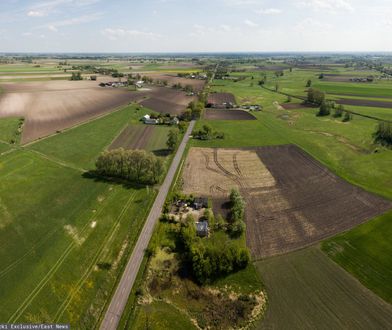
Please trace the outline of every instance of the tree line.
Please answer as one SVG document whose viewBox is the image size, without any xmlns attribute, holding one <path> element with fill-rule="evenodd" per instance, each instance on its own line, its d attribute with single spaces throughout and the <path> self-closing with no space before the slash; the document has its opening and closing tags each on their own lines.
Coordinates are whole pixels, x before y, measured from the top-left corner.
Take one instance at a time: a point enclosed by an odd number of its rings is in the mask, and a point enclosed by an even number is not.
<svg viewBox="0 0 392 330">
<path fill-rule="evenodd" d="M 134 183 L 143 184 L 153 184 L 158 183 L 164 171 L 164 165 L 162 159 L 154 155 L 153 153 L 142 150 L 125 150 L 122 148 L 103 152 L 102 152 L 96 162 L 96 173 L 103 176 L 108 177 L 122 178 Z"/>
</svg>

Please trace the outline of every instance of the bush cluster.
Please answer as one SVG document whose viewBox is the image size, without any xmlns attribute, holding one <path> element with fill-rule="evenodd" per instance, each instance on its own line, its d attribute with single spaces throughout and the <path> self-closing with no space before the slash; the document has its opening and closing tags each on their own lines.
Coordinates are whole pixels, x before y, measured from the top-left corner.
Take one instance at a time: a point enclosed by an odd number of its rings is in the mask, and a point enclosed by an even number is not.
<svg viewBox="0 0 392 330">
<path fill-rule="evenodd" d="M 186 223 L 182 224 L 179 233 L 179 240 L 184 252 L 184 258 L 191 265 L 192 273 L 198 283 L 203 284 L 212 282 L 218 278 L 229 274 L 244 268 L 248 265 L 250 258 L 249 251 L 245 248 L 241 248 L 233 243 L 227 246 L 223 249 L 218 246 L 205 245 L 203 241 L 197 237 L 193 219 L 187 219 Z"/>
<path fill-rule="evenodd" d="M 382 144 L 382 145 L 391 147 L 392 145 L 392 123 L 388 122 L 380 122 L 374 135 L 375 141 L 377 143 Z"/>
<path fill-rule="evenodd" d="M 154 184 L 158 182 L 164 170 L 163 162 L 160 158 L 149 152 L 142 150 L 125 150 L 123 148 L 103 152 L 98 158 L 96 162 L 96 172 L 100 175 L 110 177 L 116 177 L 125 179 L 140 184 Z"/>
</svg>

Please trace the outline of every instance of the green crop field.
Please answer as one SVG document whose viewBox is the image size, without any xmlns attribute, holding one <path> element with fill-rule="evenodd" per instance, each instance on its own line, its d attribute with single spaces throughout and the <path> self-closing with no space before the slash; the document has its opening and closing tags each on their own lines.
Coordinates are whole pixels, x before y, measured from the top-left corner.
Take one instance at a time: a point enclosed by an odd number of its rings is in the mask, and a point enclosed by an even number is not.
<svg viewBox="0 0 392 330">
<path fill-rule="evenodd" d="M 335 261 L 349 272 L 359 279 L 362 283 L 388 302 L 392 304 L 392 246 L 390 238 L 392 234 L 392 211 L 358 227 L 351 231 L 324 242 L 322 246 L 323 250 Z"/>
<path fill-rule="evenodd" d="M 0 144 L 0 239 L 1 243 L 0 260 L 3 266 L 0 272 L 0 320 L 12 322 L 68 322 L 77 328 L 89 329 L 96 326 L 107 303 L 119 274 L 138 236 L 155 196 L 155 190 L 95 180 L 86 175 L 79 167 L 92 168 L 95 158 L 120 132 L 127 123 L 134 122 L 142 112 L 137 111 L 134 105 L 23 148 L 19 148 L 10 153 L 1 153 L 10 147 L 4 143 Z"/>
<path fill-rule="evenodd" d="M 256 263 L 256 266 L 263 278 L 269 298 L 269 304 L 264 319 L 260 322 L 259 329 L 381 329 L 387 329 L 392 321 L 392 307 L 371 292 L 365 289 L 353 278 L 327 257 L 316 247 L 307 249 L 281 256 L 272 258 Z"/>
</svg>

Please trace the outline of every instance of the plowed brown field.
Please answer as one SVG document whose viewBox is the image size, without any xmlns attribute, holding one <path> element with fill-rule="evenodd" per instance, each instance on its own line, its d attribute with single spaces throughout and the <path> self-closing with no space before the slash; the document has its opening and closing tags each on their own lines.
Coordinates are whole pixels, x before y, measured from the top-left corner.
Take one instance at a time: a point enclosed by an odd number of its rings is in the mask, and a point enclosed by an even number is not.
<svg viewBox="0 0 392 330">
<path fill-rule="evenodd" d="M 133 101 L 136 101 L 143 98 L 143 93 L 138 93 L 132 92 L 122 89 L 102 88 L 98 86 L 97 82 L 85 81 L 51 81 L 49 82 L 15 83 L 2 84 L 2 88 L 6 91 L 0 97 L 0 117 L 12 117 L 19 116 L 25 118 L 25 123 L 21 143 L 27 143 L 39 138 L 52 134 L 56 132 L 111 111 L 115 108 Z"/>
<path fill-rule="evenodd" d="M 99 82 L 110 80 L 109 78 L 104 78 L 99 81 L 49 81 L 14 83 L 5 83 L 1 85 L 4 93 L 0 94 L 0 117 L 25 117 L 25 122 L 21 142 L 23 144 L 27 143 L 81 123 L 112 111 L 116 108 L 131 102 L 137 102 L 158 112 L 176 114 L 180 114 L 195 97 L 186 96 L 184 92 L 170 88 L 160 88 L 156 87 L 143 89 L 136 92 L 121 88 L 105 88 L 99 87 Z"/>
<path fill-rule="evenodd" d="M 191 148 L 183 173 L 183 193 L 212 197 L 215 212 L 226 213 L 225 204 L 229 191 L 234 187 L 239 188 L 246 201 L 247 244 L 251 250 L 253 258 L 257 259 L 280 254 L 299 249 L 351 228 L 391 208 L 392 203 L 354 186 L 339 178 L 296 146 L 287 145 L 270 147 L 239 149 Z"/>
</svg>

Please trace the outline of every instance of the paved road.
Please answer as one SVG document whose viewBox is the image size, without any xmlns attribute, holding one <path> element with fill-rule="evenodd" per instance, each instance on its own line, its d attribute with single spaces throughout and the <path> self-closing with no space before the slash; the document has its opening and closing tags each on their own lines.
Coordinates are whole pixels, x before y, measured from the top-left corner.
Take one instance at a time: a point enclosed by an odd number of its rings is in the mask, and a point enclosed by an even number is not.
<svg viewBox="0 0 392 330">
<path fill-rule="evenodd" d="M 184 152 L 187 143 L 196 121 L 191 121 L 189 126 L 181 143 L 173 160 L 166 177 L 161 187 L 147 219 L 129 260 L 127 264 L 124 272 L 116 290 L 113 296 L 100 328 L 102 330 L 116 330 L 120 319 L 128 300 L 128 298 L 134 283 L 144 256 L 145 249 L 147 248 L 153 232 L 155 225 L 161 214 L 162 208 L 171 185 Z"/>
</svg>

